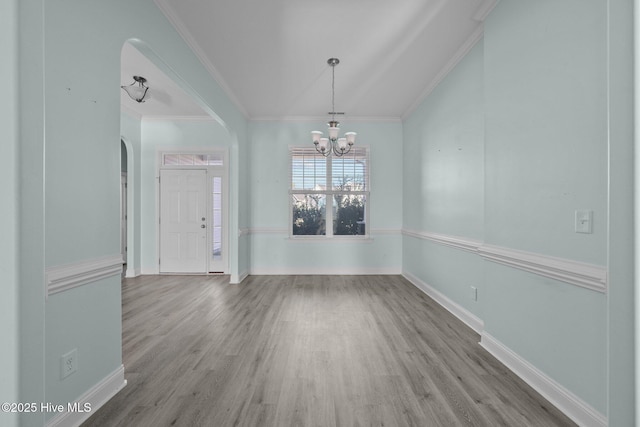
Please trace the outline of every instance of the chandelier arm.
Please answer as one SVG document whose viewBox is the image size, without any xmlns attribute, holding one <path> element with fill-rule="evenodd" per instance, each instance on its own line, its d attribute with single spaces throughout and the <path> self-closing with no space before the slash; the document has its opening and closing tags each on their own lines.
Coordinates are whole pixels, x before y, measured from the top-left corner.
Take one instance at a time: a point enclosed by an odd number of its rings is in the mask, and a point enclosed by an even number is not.
<svg viewBox="0 0 640 427">
<path fill-rule="evenodd" d="M 325 150 L 325 152 L 319 149 L 319 145 L 318 143 L 314 143 L 316 151 L 320 154 L 324 156 L 324 157 L 328 157 L 331 153 L 331 150 Z"/>
<path fill-rule="evenodd" d="M 339 148 L 337 142 L 334 146 L 333 144 L 333 151 L 336 156 L 341 157 L 347 154 L 351 151 L 353 144 L 348 144 L 347 148 L 344 151 Z"/>
</svg>

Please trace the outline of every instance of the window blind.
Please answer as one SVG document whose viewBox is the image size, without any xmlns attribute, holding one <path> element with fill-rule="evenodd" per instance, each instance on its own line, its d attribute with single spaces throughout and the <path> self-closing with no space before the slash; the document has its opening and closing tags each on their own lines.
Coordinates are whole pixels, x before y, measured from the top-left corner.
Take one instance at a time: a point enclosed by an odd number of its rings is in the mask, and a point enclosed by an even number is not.
<svg viewBox="0 0 640 427">
<path fill-rule="evenodd" d="M 341 157 L 334 156 L 324 157 L 316 152 L 315 147 L 291 147 L 290 152 L 291 165 L 290 170 L 290 190 L 297 191 L 342 192 L 369 191 L 369 161 L 368 150 L 364 147 L 353 147 L 349 153 Z"/>
</svg>

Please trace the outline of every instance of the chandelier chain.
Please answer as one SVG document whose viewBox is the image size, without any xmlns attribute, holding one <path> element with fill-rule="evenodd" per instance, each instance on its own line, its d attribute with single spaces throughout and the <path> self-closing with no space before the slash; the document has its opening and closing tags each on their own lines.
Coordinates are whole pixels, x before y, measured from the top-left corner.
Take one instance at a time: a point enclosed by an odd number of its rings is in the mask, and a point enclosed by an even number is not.
<svg viewBox="0 0 640 427">
<path fill-rule="evenodd" d="M 335 65 L 332 65 L 332 117 L 334 121 L 335 119 Z"/>
</svg>

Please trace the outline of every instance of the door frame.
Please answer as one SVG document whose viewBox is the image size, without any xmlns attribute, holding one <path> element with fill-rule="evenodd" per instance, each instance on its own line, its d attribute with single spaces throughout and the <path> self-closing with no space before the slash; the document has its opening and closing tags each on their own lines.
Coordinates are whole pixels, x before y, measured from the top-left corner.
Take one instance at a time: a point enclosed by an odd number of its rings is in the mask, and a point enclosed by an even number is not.
<svg viewBox="0 0 640 427">
<path fill-rule="evenodd" d="M 210 210 L 212 206 L 211 176 L 216 175 L 223 177 L 223 240 L 224 268 L 222 274 L 230 274 L 230 246 L 229 241 L 230 235 L 229 231 L 231 210 L 229 193 L 230 189 L 229 180 L 229 150 L 225 148 L 199 147 L 162 147 L 156 149 L 155 192 L 156 201 L 155 206 L 155 251 L 156 255 L 155 274 L 160 274 L 160 213 L 161 209 L 160 202 L 160 169 L 176 169 L 180 170 L 191 169 L 207 169 L 207 209 Z M 218 154 L 222 156 L 223 162 L 223 166 L 217 166 L 197 165 L 191 166 L 185 165 L 163 165 L 163 154 L 176 154 L 174 153 L 195 154 Z M 206 217 L 207 219 L 206 225 L 207 229 L 211 229 L 212 216 L 209 211 Z M 210 233 L 207 233 L 207 250 L 209 254 L 212 246 Z M 206 274 L 211 274 L 210 271 L 211 256 L 208 256 L 207 261 Z"/>
<path fill-rule="evenodd" d="M 120 232 L 121 238 L 120 240 L 121 252 L 123 259 L 123 263 L 126 265 L 128 261 L 128 211 L 129 213 L 128 204 L 128 172 L 120 172 L 121 181 L 120 186 L 121 191 L 120 198 L 121 202 L 120 211 Z"/>
</svg>

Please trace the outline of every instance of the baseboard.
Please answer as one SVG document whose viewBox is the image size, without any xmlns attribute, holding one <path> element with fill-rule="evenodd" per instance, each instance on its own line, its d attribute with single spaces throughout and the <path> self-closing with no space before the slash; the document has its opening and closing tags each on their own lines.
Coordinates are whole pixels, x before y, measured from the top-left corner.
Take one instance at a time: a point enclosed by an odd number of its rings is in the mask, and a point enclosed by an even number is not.
<svg viewBox="0 0 640 427">
<path fill-rule="evenodd" d="M 296 267 L 274 268 L 252 268 L 250 272 L 251 275 L 401 275 L 401 269 L 394 267 L 367 268 L 349 267 L 340 267 L 320 266 L 318 267 Z"/>
<path fill-rule="evenodd" d="M 238 274 L 234 274 L 230 275 L 229 285 L 230 284 L 239 284 L 250 275 L 247 271 L 245 271 Z"/>
<path fill-rule="evenodd" d="M 126 270 L 125 277 L 128 278 L 132 278 L 140 276 L 142 273 L 140 269 L 138 268 L 134 269 L 128 268 Z"/>
<path fill-rule="evenodd" d="M 589 427 L 605 427 L 609 424 L 607 418 L 598 411 L 552 379 L 486 332 L 482 331 L 480 345 L 533 388 L 552 404 L 580 426 Z"/>
<path fill-rule="evenodd" d="M 484 331 L 484 323 L 481 319 L 434 288 L 413 274 L 407 272 L 403 272 L 402 275 L 415 286 L 427 295 L 433 299 L 459 319 L 476 332 L 480 334 Z"/>
<path fill-rule="evenodd" d="M 79 426 L 123 388 L 127 383 L 124 377 L 124 366 L 121 366 L 102 380 L 72 403 L 76 403 L 78 409 L 83 410 L 90 405 L 90 410 L 85 412 L 77 411 L 67 411 L 60 413 L 46 422 L 46 427 L 75 427 Z"/>
</svg>

